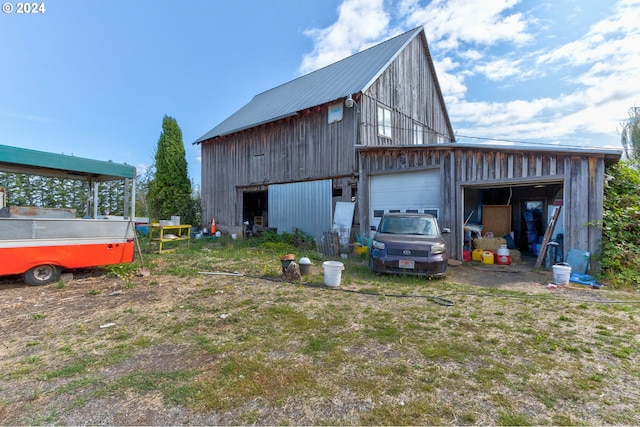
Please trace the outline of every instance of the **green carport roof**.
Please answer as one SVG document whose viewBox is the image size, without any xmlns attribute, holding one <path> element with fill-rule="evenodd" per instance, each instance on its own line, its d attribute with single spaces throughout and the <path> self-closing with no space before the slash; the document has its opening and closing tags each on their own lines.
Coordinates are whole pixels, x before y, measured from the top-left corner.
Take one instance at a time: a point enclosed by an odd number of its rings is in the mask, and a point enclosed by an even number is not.
<svg viewBox="0 0 640 427">
<path fill-rule="evenodd" d="M 109 161 L 102 161 L 66 155 L 0 145 L 0 172 L 21 173 L 61 178 L 100 181 L 121 180 L 127 178 L 135 178 L 136 170 L 134 166 L 119 164 Z"/>
</svg>

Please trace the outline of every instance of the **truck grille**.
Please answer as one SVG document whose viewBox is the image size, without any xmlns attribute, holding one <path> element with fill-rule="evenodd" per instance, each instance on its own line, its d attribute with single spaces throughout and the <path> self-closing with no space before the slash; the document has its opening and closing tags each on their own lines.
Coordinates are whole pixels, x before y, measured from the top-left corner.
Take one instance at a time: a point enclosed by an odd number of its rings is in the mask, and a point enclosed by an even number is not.
<svg viewBox="0 0 640 427">
<path fill-rule="evenodd" d="M 428 257 L 430 251 L 426 250 L 411 250 L 411 252 L 408 256 L 403 253 L 404 249 L 393 248 L 389 248 L 387 251 L 388 255 L 399 256 L 421 257 Z"/>
</svg>

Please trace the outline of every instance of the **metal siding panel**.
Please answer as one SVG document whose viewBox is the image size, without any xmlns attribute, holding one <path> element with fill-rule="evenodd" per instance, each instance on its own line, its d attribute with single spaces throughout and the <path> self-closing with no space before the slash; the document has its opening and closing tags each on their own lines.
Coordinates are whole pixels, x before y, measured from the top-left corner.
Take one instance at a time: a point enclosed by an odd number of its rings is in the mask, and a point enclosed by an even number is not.
<svg viewBox="0 0 640 427">
<path fill-rule="evenodd" d="M 273 184 L 268 186 L 269 226 L 277 229 L 279 233 L 293 233 L 295 227 L 315 237 L 319 233 L 331 230 L 332 222 L 332 180 L 320 180 L 319 181 L 299 182 L 287 184 Z"/>
</svg>

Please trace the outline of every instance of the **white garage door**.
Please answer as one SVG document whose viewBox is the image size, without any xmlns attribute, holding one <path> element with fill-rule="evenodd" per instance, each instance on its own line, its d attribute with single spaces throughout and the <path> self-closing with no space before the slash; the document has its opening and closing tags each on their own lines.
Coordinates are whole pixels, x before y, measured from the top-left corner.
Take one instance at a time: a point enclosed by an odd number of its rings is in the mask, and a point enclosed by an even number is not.
<svg viewBox="0 0 640 427">
<path fill-rule="evenodd" d="M 392 212 L 410 212 L 429 213 L 439 217 L 440 203 L 440 172 L 438 168 L 434 170 L 373 176 L 370 179 L 370 225 L 377 226 L 383 213 Z"/>
</svg>

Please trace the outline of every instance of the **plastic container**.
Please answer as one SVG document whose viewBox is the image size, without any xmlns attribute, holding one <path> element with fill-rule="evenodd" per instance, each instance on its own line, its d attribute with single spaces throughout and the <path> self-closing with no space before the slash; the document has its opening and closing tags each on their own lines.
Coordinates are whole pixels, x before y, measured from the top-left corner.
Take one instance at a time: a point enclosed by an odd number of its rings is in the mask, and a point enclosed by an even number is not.
<svg viewBox="0 0 640 427">
<path fill-rule="evenodd" d="M 368 253 L 368 249 L 367 246 L 364 246 L 360 244 L 356 244 L 355 246 L 354 244 L 354 253 L 358 255 L 365 255 Z"/>
<path fill-rule="evenodd" d="M 476 261 L 478 262 L 482 261 L 482 257 L 483 251 L 482 249 L 476 249 L 472 251 L 472 261 Z"/>
<path fill-rule="evenodd" d="M 311 272 L 311 268 L 312 264 L 309 258 L 305 257 L 302 257 L 299 261 L 299 266 L 301 275 L 309 275 Z"/>
<path fill-rule="evenodd" d="M 495 259 L 495 263 L 499 265 L 510 265 L 512 262 L 512 257 L 509 255 L 497 255 Z"/>
<path fill-rule="evenodd" d="M 341 281 L 341 274 L 344 269 L 344 264 L 340 262 L 336 261 L 325 261 L 322 265 L 324 272 L 324 285 L 330 287 L 336 287 L 340 285 Z"/>
<path fill-rule="evenodd" d="M 566 263 L 561 263 L 559 264 L 553 265 L 552 269 L 553 273 L 553 283 L 557 285 L 565 285 L 569 284 L 571 274 L 571 270 L 572 270 L 570 265 Z"/>
<path fill-rule="evenodd" d="M 506 245 L 502 245 L 498 247 L 497 251 L 497 255 L 500 256 L 506 256 L 510 255 L 510 251 L 507 247 Z"/>
<path fill-rule="evenodd" d="M 482 263 L 485 264 L 494 264 L 494 253 L 490 251 L 483 251 L 482 254 Z"/>
</svg>

